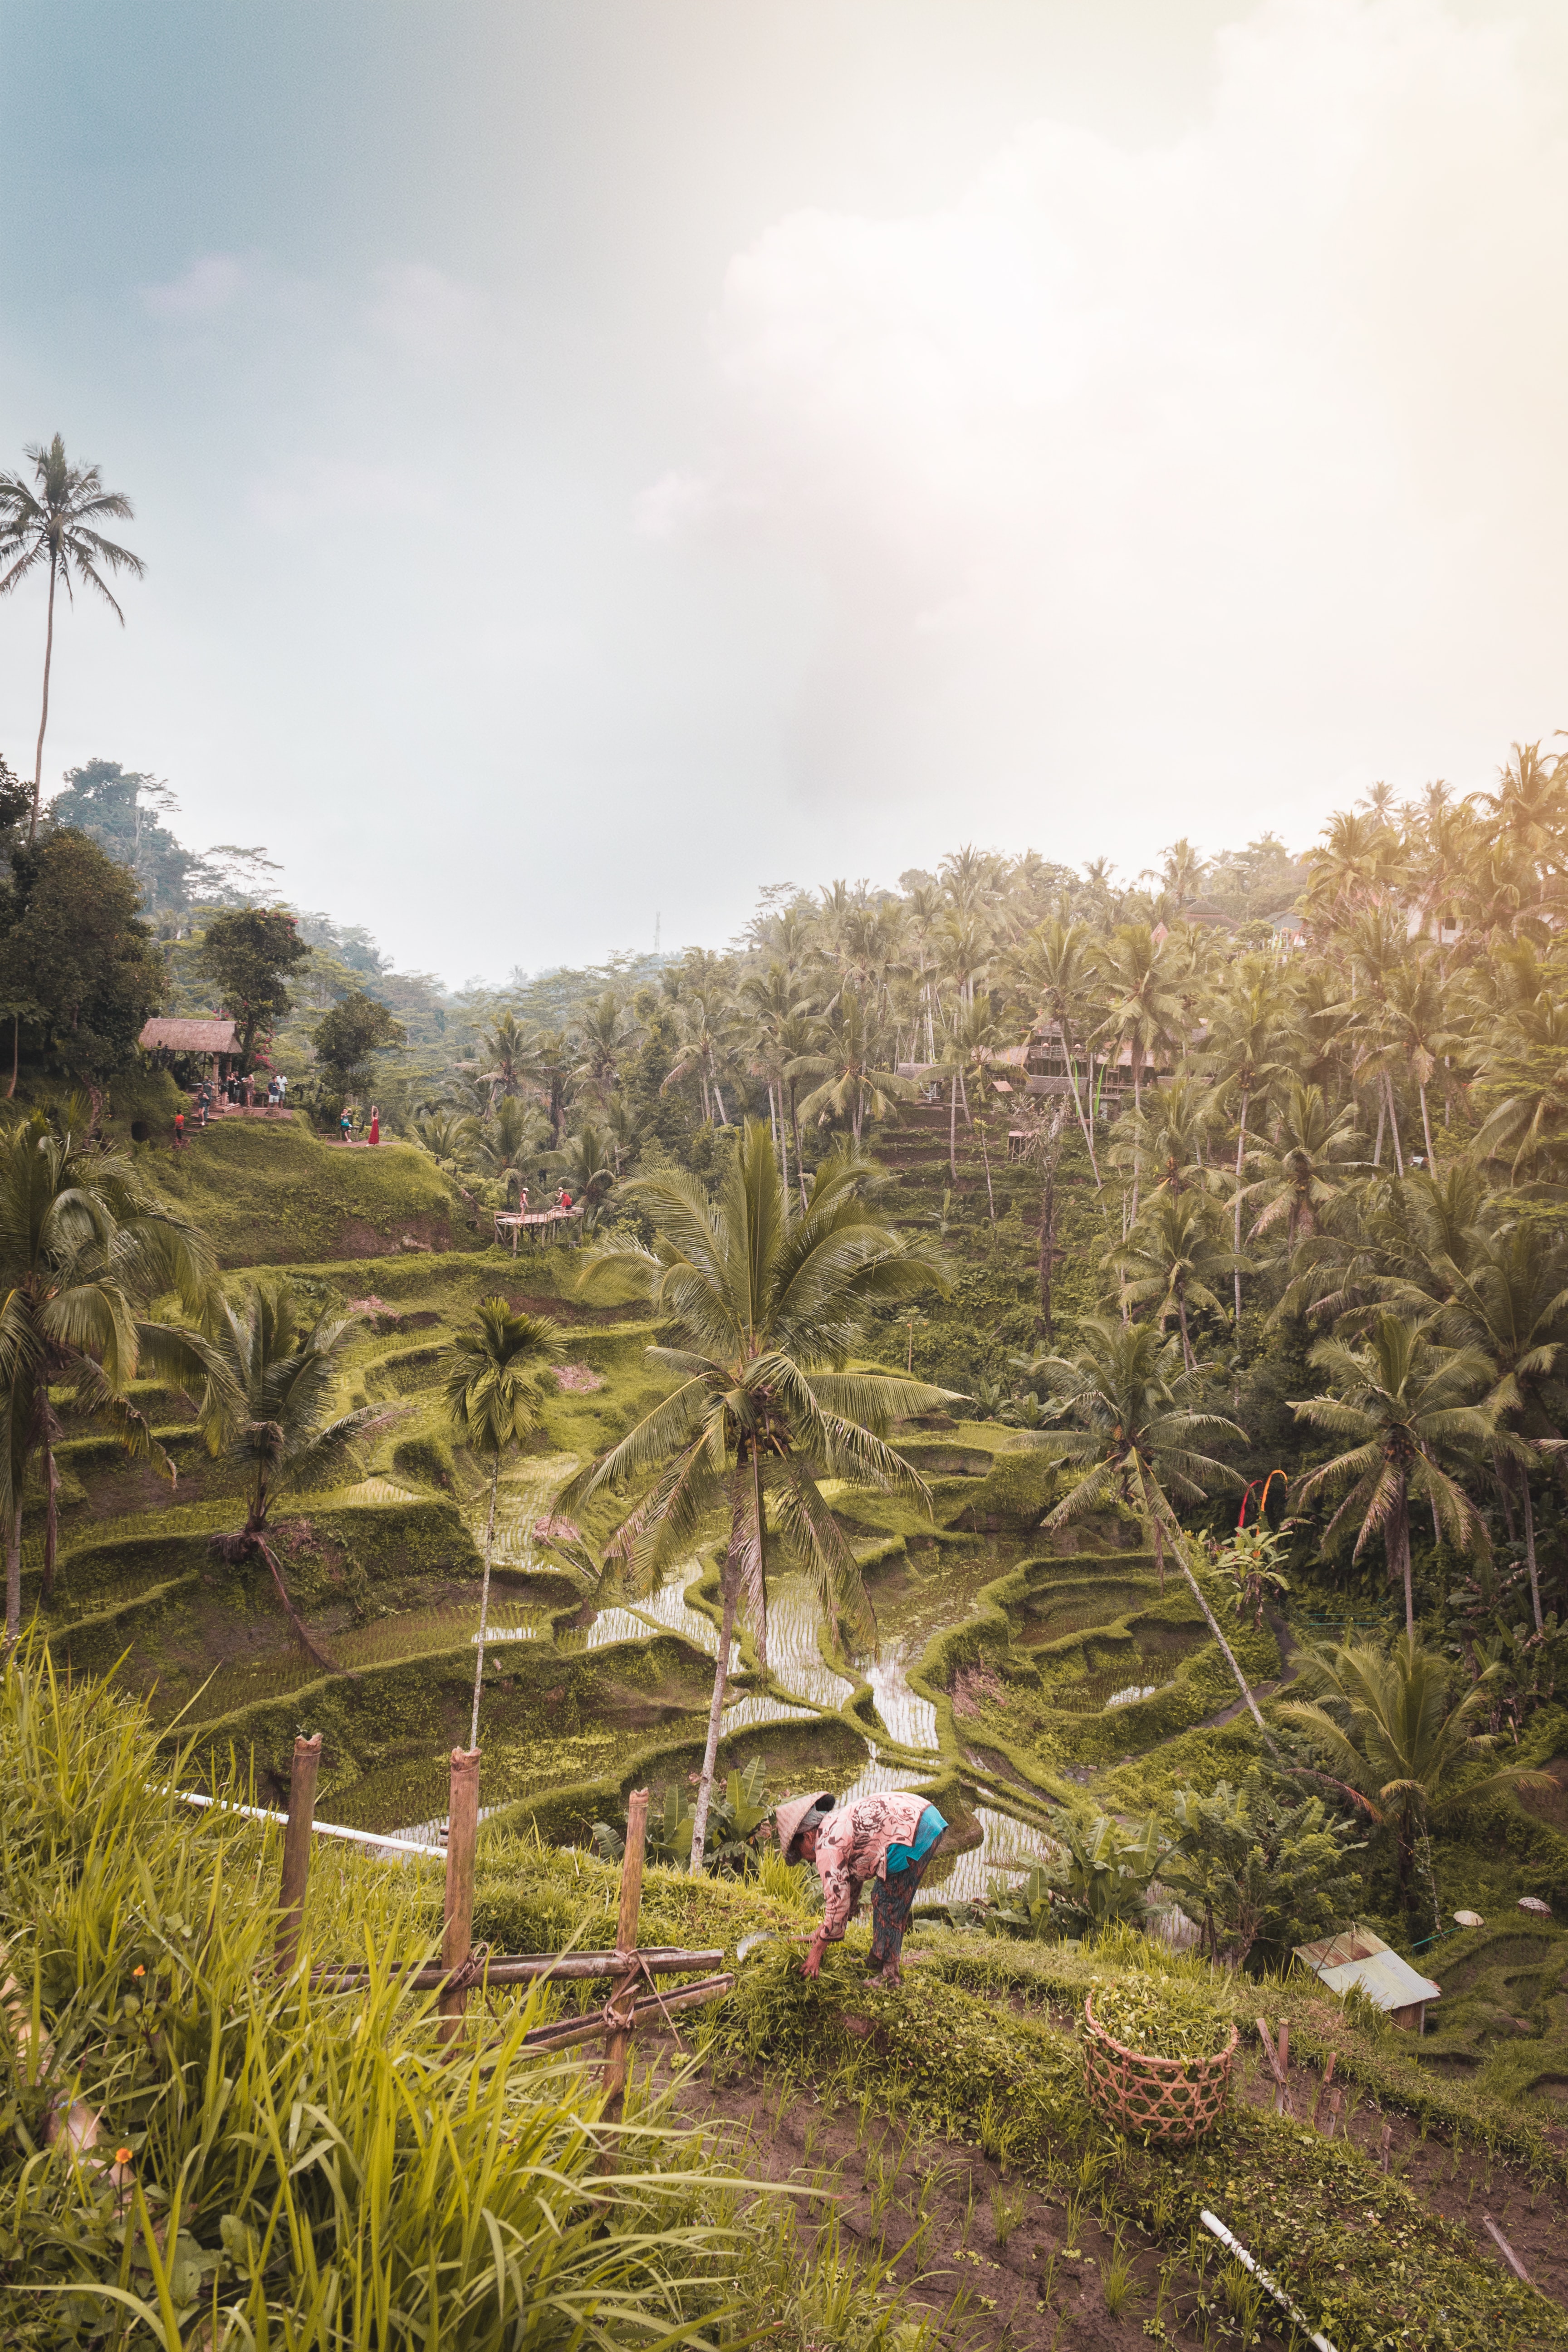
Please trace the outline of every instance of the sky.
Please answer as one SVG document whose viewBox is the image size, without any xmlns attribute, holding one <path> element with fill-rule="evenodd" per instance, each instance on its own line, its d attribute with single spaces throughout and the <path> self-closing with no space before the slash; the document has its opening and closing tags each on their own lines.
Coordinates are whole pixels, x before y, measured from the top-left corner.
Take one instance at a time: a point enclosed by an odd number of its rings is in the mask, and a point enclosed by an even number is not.
<svg viewBox="0 0 1568 2352">
<path fill-rule="evenodd" d="M 762 885 L 896 878 L 964 842 L 1139 872 L 1179 833 L 1212 852 L 1272 828 L 1298 848 L 1373 782 L 1484 787 L 1510 745 L 1568 727 L 1568 442 L 1559 416 L 1568 329 L 1568 9 L 1550 0 L 524 0 L 0 1 L 5 158 L 0 219 L 0 470 L 56 431 L 137 509 L 121 533 L 149 566 L 114 617 L 83 600 L 59 624 L 44 782 L 96 755 L 167 780 L 187 842 L 266 844 L 293 902 L 370 926 L 399 964 L 463 982 L 734 935 Z M 0 750 L 30 778 L 42 672 L 43 597 L 31 583 L 0 604 Z"/>
</svg>

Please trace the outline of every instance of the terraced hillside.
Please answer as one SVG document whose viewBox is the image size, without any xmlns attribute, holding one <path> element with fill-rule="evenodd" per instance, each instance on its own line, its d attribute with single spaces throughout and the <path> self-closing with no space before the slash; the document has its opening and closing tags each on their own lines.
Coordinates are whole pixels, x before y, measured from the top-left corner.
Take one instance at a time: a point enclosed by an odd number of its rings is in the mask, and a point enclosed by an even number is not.
<svg viewBox="0 0 1568 2352">
<path fill-rule="evenodd" d="M 509 1826 L 581 1846 L 632 1785 L 679 1782 L 700 1761 L 716 1636 L 716 1573 L 699 1555 L 642 1602 L 587 1591 L 551 1540 L 552 1501 L 575 1463 L 625 1430 L 665 1391 L 647 1360 L 647 1323 L 575 1297 L 574 1252 L 496 1250 L 440 1173 L 411 1149 L 341 1152 L 290 1129 L 237 1123 L 200 1141 L 165 1181 L 199 1214 L 224 1192 L 226 1244 L 245 1235 L 249 1265 L 359 1318 L 342 1401 L 381 1408 L 353 1482 L 280 1505 L 276 1549 L 327 1672 L 294 1642 L 264 1569 L 226 1562 L 211 1539 L 240 1523 L 237 1478 L 202 1449 L 187 1399 L 151 1383 L 139 1395 L 178 1478 L 125 1463 L 112 1437 L 86 1431 L 60 1447 L 61 1567 L 47 1622 L 58 1657 L 78 1674 L 110 1668 L 152 1698 L 166 1737 L 249 1762 L 261 1795 L 279 1795 L 297 1730 L 324 1733 L 321 1814 L 367 1829 L 437 1832 L 450 1747 L 467 1738 L 479 1602 L 480 1477 L 448 1436 L 437 1391 L 442 1339 L 491 1289 L 560 1320 L 567 1359 L 532 1446 L 503 1476 L 481 1726 L 485 1801 Z M 928 1478 L 931 1513 L 860 1492 L 834 1496 L 868 1582 L 880 1634 L 874 1655 L 844 1657 L 801 1579 L 778 1580 L 766 1672 L 742 1635 L 725 1725 L 725 1766 L 763 1756 L 772 1787 L 921 1785 L 938 1797 L 959 1835 L 928 1882 L 931 1897 L 973 1896 L 1045 1854 L 1055 1807 L 1083 1802 L 1129 1816 L 1167 1798 L 1175 1785 L 1239 1779 L 1256 1748 L 1232 1681 L 1181 1579 L 1160 1580 L 1131 1528 L 1106 1519 L 1047 1543 L 1039 1524 L 1059 1490 L 1047 1443 L 993 1421 L 910 1431 L 904 1444 Z M 1454 1943 L 1455 2000 L 1420 2054 L 1432 2067 L 1505 2084 L 1555 2111 L 1568 2076 L 1568 1989 L 1539 1977 L 1550 1956 L 1501 1954 Z M 1486 1913 L 1568 1877 L 1568 1840 L 1510 1801 L 1490 1844 Z M 263 1212 L 275 1183 L 286 1199 L 317 1185 L 308 1223 L 383 1249 L 279 1265 Z M 1281 1623 L 1233 1634 L 1245 1671 L 1262 1695 L 1279 1685 L 1291 1636 Z M 439 1252 L 401 1244 L 419 1221 L 464 1244 Z M 25 1556 L 29 1598 L 37 1601 L 41 1559 L 36 1537 Z"/>
</svg>

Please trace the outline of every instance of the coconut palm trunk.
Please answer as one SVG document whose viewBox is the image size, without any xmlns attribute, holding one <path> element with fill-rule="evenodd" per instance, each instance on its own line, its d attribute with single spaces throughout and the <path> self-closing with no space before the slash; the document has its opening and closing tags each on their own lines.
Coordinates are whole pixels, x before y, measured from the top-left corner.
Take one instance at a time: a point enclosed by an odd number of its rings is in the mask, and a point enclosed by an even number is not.
<svg viewBox="0 0 1568 2352">
<path fill-rule="evenodd" d="M 28 832 L 29 847 L 34 842 L 40 809 L 43 753 L 48 716 L 58 566 L 58 561 L 51 548 L 47 600 L 47 615 L 40 725 L 37 740 L 36 765 L 32 809 Z"/>
<path fill-rule="evenodd" d="M 499 1483 L 500 1452 L 493 1456 L 484 1544 L 480 1623 L 479 1633 L 469 1746 L 470 1751 L 478 1747 L 479 1717 L 483 1678 L 493 1539 Z"/>
<path fill-rule="evenodd" d="M 753 1453 L 749 1475 L 739 1465 L 734 1474 L 731 1529 L 721 1581 L 722 1612 L 711 1704 L 695 1810 L 689 1866 L 691 1875 L 700 1875 L 704 1866 L 707 1830 L 731 1659 L 742 1582 L 742 1560 L 752 1541 L 762 1552 L 764 1523 L 758 1457 Z"/>
<path fill-rule="evenodd" d="M 1265 1725 L 1250 1686 L 1192 1570 L 1184 1543 L 1172 1533 L 1177 1563 L 1221 1652 L 1259 1732 L 1271 1755 L 1279 1757 L 1277 1746 Z M 1164 1576 L 1164 1531 L 1160 1512 L 1154 1507 L 1150 1494 L 1148 1475 L 1140 1467 L 1145 1520 L 1151 1530 L 1162 1587 Z"/>
<path fill-rule="evenodd" d="M 1249 1097 L 1249 1090 L 1244 1086 L 1242 1092 L 1235 1174 L 1237 1189 L 1234 1209 L 1234 1230 L 1233 1245 L 1237 1263 L 1234 1271 L 1235 1324 L 1238 1343 L 1242 1306 L 1242 1279 L 1239 1262 L 1242 1240 L 1242 1184 Z"/>
</svg>

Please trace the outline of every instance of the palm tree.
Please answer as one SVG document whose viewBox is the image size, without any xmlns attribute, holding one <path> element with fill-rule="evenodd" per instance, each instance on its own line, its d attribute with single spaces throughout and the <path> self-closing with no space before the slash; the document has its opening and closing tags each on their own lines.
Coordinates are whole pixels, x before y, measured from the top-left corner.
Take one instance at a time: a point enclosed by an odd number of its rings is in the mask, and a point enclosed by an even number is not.
<svg viewBox="0 0 1568 2352">
<path fill-rule="evenodd" d="M 269 1514 L 279 1491 L 309 1489 L 338 1471 L 355 1440 L 375 1423 L 378 1409 L 366 1406 L 339 1416 L 332 1410 L 355 1320 L 323 1308 L 308 1328 L 300 1320 L 289 1286 L 251 1285 L 238 1305 L 219 1294 L 210 1314 L 209 1329 L 217 1366 L 203 1394 L 198 1414 L 210 1455 L 227 1458 L 244 1468 L 248 1492 L 244 1528 L 211 1538 L 212 1547 L 230 1564 L 258 1557 L 267 1567 L 287 1619 L 301 1645 L 317 1663 L 331 1670 L 331 1663 L 311 1639 L 293 1602 L 269 1539 Z"/>
<path fill-rule="evenodd" d="M 962 1091 L 970 1128 L 975 1123 L 968 1106 L 967 1079 L 983 1075 L 1001 1034 L 987 996 L 981 995 L 967 1006 L 958 1004 L 943 1033 L 937 1066 L 948 1073 L 950 1087 L 950 1180 L 957 1184 L 956 1138 L 958 1103 Z"/>
<path fill-rule="evenodd" d="M 1222 1087 L 1237 1100 L 1234 1210 L 1234 1297 L 1236 1327 L 1239 1336 L 1242 1304 L 1242 1194 L 1249 1108 L 1255 1097 L 1270 1087 L 1281 1071 L 1286 1013 L 1277 965 L 1272 958 L 1259 955 L 1244 958 L 1216 1005 L 1205 1057 Z"/>
<path fill-rule="evenodd" d="M 1142 1080 L 1145 1065 L 1171 1043 L 1181 1024 L 1181 1006 L 1170 984 L 1170 971 L 1160 967 L 1160 947 L 1147 924 L 1128 923 L 1119 926 L 1101 953 L 1102 982 L 1109 996 L 1109 1010 L 1098 1033 L 1129 1048 L 1136 1113 L 1142 1114 Z M 1131 1213 L 1136 1219 L 1141 1172 L 1135 1159 Z"/>
<path fill-rule="evenodd" d="M 477 1748 L 499 1475 L 503 1455 L 534 1431 L 545 1399 L 544 1376 L 561 1353 L 559 1328 L 550 1318 L 514 1310 L 503 1297 L 494 1296 L 479 1300 L 473 1321 L 454 1332 L 443 1350 L 443 1391 L 454 1437 L 473 1454 L 489 1465 L 489 1487 L 484 1542 L 481 1606 L 469 1746 Z"/>
<path fill-rule="evenodd" d="M 523 1079 L 532 1044 L 528 1027 L 510 1009 L 500 1013 L 491 1031 L 481 1035 L 481 1052 L 493 1066 L 481 1075 L 496 1097 L 508 1097 L 516 1095 Z"/>
<path fill-rule="evenodd" d="M 797 1079 L 817 1077 L 821 1082 L 800 1105 L 800 1117 L 824 1124 L 834 1118 L 847 1121 L 855 1146 L 860 1145 L 865 1117 L 883 1118 L 896 1103 L 913 1099 L 919 1091 L 916 1082 L 878 1064 L 885 1059 L 886 1038 L 878 1034 L 858 992 L 847 986 L 817 1024 L 816 1048 L 789 1066 L 788 1074 Z"/>
<path fill-rule="evenodd" d="M 1412 1859 L 1431 1819 L 1456 1805 L 1509 1788 L 1552 1788 L 1550 1775 L 1505 1768 L 1476 1782 L 1463 1769 L 1490 1752 L 1494 1739 L 1473 1727 L 1499 1668 L 1491 1666 L 1456 1703 L 1450 1704 L 1451 1670 L 1447 1661 L 1422 1646 L 1409 1627 L 1386 1653 L 1368 1643 L 1306 1653 L 1302 1675 L 1317 1697 L 1283 1704 L 1279 1714 L 1302 1732 L 1331 1769 L 1332 1783 L 1380 1826 L 1394 1827 L 1401 1901 L 1407 1900 Z"/>
<path fill-rule="evenodd" d="M 495 1104 L 493 1115 L 487 1118 L 471 1117 L 460 1122 L 460 1138 L 468 1165 L 487 1176 L 504 1183 L 509 1192 L 522 1184 L 529 1169 L 538 1163 L 548 1141 L 548 1127 L 540 1108 L 504 1093 Z"/>
<path fill-rule="evenodd" d="M 584 1226 L 590 1228 L 596 1223 L 601 1207 L 617 1181 L 617 1156 L 615 1141 L 609 1133 L 589 1119 L 557 1150 L 547 1155 L 546 1164 L 560 1176 L 562 1183 L 583 1208 Z"/>
<path fill-rule="evenodd" d="M 1080 1030 L 1087 1026 L 1095 976 L 1091 940 L 1087 926 L 1057 917 L 1037 927 L 1022 942 L 1016 962 L 1016 983 L 1037 1005 L 1039 1020 L 1058 1037 L 1075 1111 L 1088 1148 L 1097 1192 L 1100 1183 L 1091 1129 L 1079 1091 L 1077 1068 L 1078 1041 Z"/>
<path fill-rule="evenodd" d="M 797 983 L 783 963 L 775 960 L 763 970 L 745 973 L 741 982 L 737 998 L 747 1024 L 748 1066 L 752 1075 L 763 1077 L 768 1087 L 771 1110 L 776 1120 L 785 1187 L 789 1185 L 789 1150 L 792 1138 L 795 1146 L 795 1161 L 804 1197 L 805 1178 L 799 1150 L 797 1093 L 799 1072 L 815 1045 L 816 1026 L 812 1002 L 800 994 Z"/>
<path fill-rule="evenodd" d="M 61 1426 L 52 1391 L 68 1387 L 78 1408 L 110 1418 L 130 1454 L 163 1456 L 126 1390 L 141 1370 L 194 1383 L 218 1377 L 198 1332 L 143 1318 L 148 1304 L 174 1292 L 192 1313 L 204 1307 L 216 1265 L 205 1236 L 155 1205 L 122 1157 L 36 1112 L 0 1136 L 0 1405 L 5 1442 L 0 1453 L 0 1518 L 7 1541 L 5 1622 L 8 1644 L 19 1633 L 23 1493 L 30 1466 L 39 1457 L 46 1496 L 43 1595 L 52 1593 L 58 1539 L 58 1477 L 54 1452 Z"/>
<path fill-rule="evenodd" d="M 678 1342 L 648 1349 L 649 1363 L 679 1384 L 630 1431 L 567 1484 L 559 1507 L 577 1517 L 601 1492 L 641 1490 L 608 1549 L 645 1590 L 694 1545 L 710 1517 L 722 1512 L 728 1523 L 721 1571 L 721 1623 L 692 1847 L 692 1871 L 700 1870 L 735 1622 L 743 1601 L 761 1662 L 766 1665 L 768 1552 L 775 1543 L 811 1578 L 832 1622 L 861 1640 L 874 1633 L 874 1619 L 853 1553 L 817 1483 L 825 1475 L 930 1500 L 922 1479 L 886 1439 L 894 1422 L 936 1409 L 949 1393 L 880 1370 L 847 1368 L 851 1348 L 868 1307 L 947 1285 L 943 1265 L 926 1243 L 879 1223 L 866 1197 L 874 1171 L 854 1152 L 836 1152 L 817 1171 L 805 1208 L 793 1214 L 765 1123 L 749 1119 L 714 1200 L 688 1174 L 634 1180 L 626 1195 L 657 1229 L 651 1250 L 626 1244 L 595 1254 L 583 1281 L 636 1280 Z"/>
<path fill-rule="evenodd" d="M 579 1016 L 574 1034 L 577 1057 L 573 1075 L 577 1088 L 592 1094 L 602 1107 L 615 1090 L 623 1060 L 636 1042 L 639 1024 L 612 991 L 605 990 Z"/>
<path fill-rule="evenodd" d="M 1300 1478 L 1295 1491 L 1297 1504 L 1349 1487 L 1324 1532 L 1327 1544 L 1346 1523 L 1360 1519 L 1353 1557 L 1358 1558 L 1373 1535 L 1382 1536 L 1390 1579 L 1403 1580 L 1407 1633 L 1415 1631 L 1408 1508 L 1411 1493 L 1427 1496 L 1437 1524 L 1462 1551 L 1489 1549 L 1484 1522 L 1442 1463 L 1487 1443 L 1492 1435 L 1494 1413 L 1467 1402 L 1487 1384 L 1489 1365 L 1475 1348 L 1446 1349 L 1428 1339 L 1426 1323 L 1384 1309 L 1372 1320 L 1364 1346 L 1353 1349 L 1337 1339 L 1318 1342 L 1308 1360 L 1327 1376 L 1331 1394 L 1291 1402 L 1296 1417 L 1312 1428 L 1356 1441 L 1351 1449 Z"/>
<path fill-rule="evenodd" d="M 124 614 L 103 577 L 104 570 L 142 577 L 146 567 L 133 552 L 102 537 L 96 526 L 101 520 L 132 520 L 134 509 L 126 495 L 103 490 L 99 467 L 73 467 L 68 462 L 61 436 L 58 433 L 48 446 L 28 445 L 25 454 L 34 467 L 31 485 L 21 476 L 0 475 L 0 595 L 13 590 L 35 570 L 47 567 L 47 614 L 41 716 L 37 740 L 28 844 L 35 838 L 40 806 L 43 751 L 47 721 L 57 585 L 62 582 L 74 604 L 73 580 L 96 591 L 124 626 Z"/>
<path fill-rule="evenodd" d="M 1122 1297 L 1127 1306 L 1152 1309 L 1161 1328 L 1173 1313 L 1177 1318 L 1184 1366 L 1190 1371 L 1195 1364 L 1188 1327 L 1188 1307 L 1224 1317 L 1226 1307 L 1211 1285 L 1231 1271 L 1235 1257 L 1225 1243 L 1217 1204 L 1202 1192 L 1159 1191 L 1147 1201 L 1128 1241 L 1105 1260 L 1121 1278 Z"/>
<path fill-rule="evenodd" d="M 1250 1233 L 1257 1237 L 1283 1225 L 1286 1254 L 1293 1253 L 1298 1243 L 1315 1234 L 1346 1198 L 1351 1186 L 1367 1164 L 1352 1155 L 1361 1145 L 1352 1108 L 1331 1109 L 1321 1087 L 1294 1082 L 1266 1147 L 1249 1156 L 1256 1175 L 1245 1192 L 1257 1208 Z"/>
<path fill-rule="evenodd" d="M 1214 1436 L 1245 1437 L 1235 1422 L 1192 1406 L 1201 1375 L 1180 1363 L 1177 1339 L 1165 1340 L 1152 1324 L 1087 1318 L 1080 1325 L 1076 1354 L 1038 1358 L 1026 1370 L 1058 1400 L 1057 1412 L 1077 1423 L 1078 1431 L 1063 1434 L 1065 1457 L 1086 1464 L 1085 1475 L 1043 1523 L 1052 1532 L 1079 1517 L 1109 1507 L 1125 1507 L 1143 1524 L 1163 1582 L 1166 1548 L 1170 1549 L 1265 1740 L 1273 1748 L 1255 1699 L 1190 1565 L 1185 1542 L 1166 1488 L 1188 1503 L 1199 1503 L 1215 1486 L 1242 1486 L 1239 1474 L 1197 1449 Z"/>
<path fill-rule="evenodd" d="M 1452 1255 L 1435 1258 L 1431 1270 L 1447 1295 L 1436 1319 L 1445 1334 L 1486 1358 L 1492 1379 L 1485 1407 L 1497 1417 L 1491 1436 L 1504 1494 L 1513 1485 L 1521 1500 L 1526 1555 L 1535 1631 L 1543 1632 L 1530 1469 L 1544 1456 L 1566 1450 L 1559 1433 L 1568 1398 L 1563 1376 L 1568 1353 L 1568 1249 L 1533 1223 L 1519 1221 L 1497 1235 L 1473 1229 L 1467 1236 L 1462 1265 Z"/>
</svg>

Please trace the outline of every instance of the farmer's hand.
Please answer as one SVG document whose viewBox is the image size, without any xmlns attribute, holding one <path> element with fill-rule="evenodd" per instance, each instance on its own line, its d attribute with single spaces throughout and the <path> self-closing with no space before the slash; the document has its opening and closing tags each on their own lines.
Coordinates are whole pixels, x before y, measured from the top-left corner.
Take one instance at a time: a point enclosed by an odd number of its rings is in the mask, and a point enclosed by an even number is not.
<svg viewBox="0 0 1568 2352">
<path fill-rule="evenodd" d="M 820 1930 L 813 1937 L 803 1962 L 803 1972 L 807 1979 L 815 1979 L 819 1974 L 826 1938 Z"/>
</svg>

